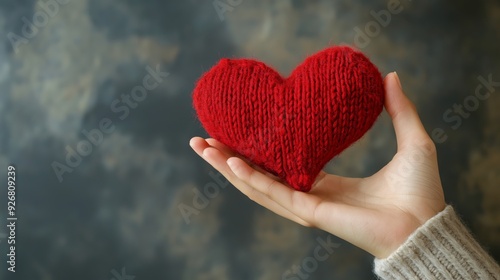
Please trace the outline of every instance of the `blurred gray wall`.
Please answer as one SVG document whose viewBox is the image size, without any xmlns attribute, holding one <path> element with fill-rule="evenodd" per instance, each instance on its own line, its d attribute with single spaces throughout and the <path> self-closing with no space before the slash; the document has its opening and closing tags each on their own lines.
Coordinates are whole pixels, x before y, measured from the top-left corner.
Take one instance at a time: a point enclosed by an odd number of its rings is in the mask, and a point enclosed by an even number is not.
<svg viewBox="0 0 500 280">
<path fill-rule="evenodd" d="M 286 75 L 307 56 L 328 46 L 341 43 L 355 45 L 369 56 L 384 74 L 397 69 L 407 93 L 416 104 L 428 132 L 438 131 L 447 135 L 437 143 L 442 178 L 447 200 L 457 208 L 481 243 L 500 260 L 500 179 L 500 86 L 493 86 L 491 95 L 476 106 L 472 100 L 481 77 L 500 81 L 500 3 L 496 1 L 326 1 L 277 1 L 223 0 L 219 1 L 99 0 L 0 0 L 0 162 L 1 170 L 0 241 L 1 279 L 104 279 L 294 279 L 287 272 L 311 256 L 320 239 L 338 244 L 329 257 L 306 275 L 310 279 L 372 279 L 372 256 L 319 230 L 304 228 L 283 219 L 254 204 L 231 186 L 223 187 L 204 205 L 193 205 L 193 197 L 208 184 L 217 183 L 218 175 L 187 146 L 191 136 L 205 135 L 192 109 L 190 96 L 196 79 L 222 57 L 251 57 L 264 61 Z M 349 176 L 367 176 L 375 172 L 391 159 L 395 152 L 395 139 L 390 120 L 384 113 L 372 130 L 361 140 L 327 166 L 329 172 Z M 10 163 L 17 167 L 17 273 L 6 272 L 6 168 Z M 462 115 L 451 110 L 465 102 L 470 109 Z M 127 100 L 132 91 L 140 91 L 140 101 Z M 180 209 L 196 209 L 185 220 Z M 152 78 L 145 92 L 140 89 L 149 74 Z M 86 134 L 92 135 L 95 144 L 88 145 Z M 78 160 L 75 151 L 87 154 Z M 102 137 L 91 132 L 102 131 Z"/>
</svg>

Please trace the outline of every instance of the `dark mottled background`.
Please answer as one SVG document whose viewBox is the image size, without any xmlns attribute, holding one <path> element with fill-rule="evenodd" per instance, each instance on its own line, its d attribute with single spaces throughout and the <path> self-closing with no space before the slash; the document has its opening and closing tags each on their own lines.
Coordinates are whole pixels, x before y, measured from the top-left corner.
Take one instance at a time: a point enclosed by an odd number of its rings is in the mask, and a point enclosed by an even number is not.
<svg viewBox="0 0 500 280">
<path fill-rule="evenodd" d="M 185 223 L 178 206 L 193 206 L 194 191 L 215 182 L 210 173 L 213 169 L 194 154 L 187 144 L 191 136 L 205 135 L 192 110 L 190 95 L 197 77 L 222 57 L 254 57 L 273 65 L 285 76 L 307 56 L 327 46 L 340 43 L 357 44 L 384 73 L 397 70 L 408 94 L 416 104 L 429 134 L 438 127 L 446 131 L 447 141 L 437 144 L 441 171 L 447 201 L 455 205 L 481 243 L 500 260 L 500 110 L 500 86 L 492 87 L 490 96 L 458 121 L 447 120 L 442 116 L 457 103 L 472 102 L 479 76 L 500 82 L 500 3 L 496 1 L 419 1 L 401 0 L 401 11 L 381 26 L 373 16 L 394 1 L 279 1 L 221 0 L 214 3 L 227 11 L 218 13 L 213 1 L 106 0 L 53 0 L 0 0 L 0 163 L 1 201 L 0 222 L 1 280 L 12 276 L 6 269 L 6 167 L 13 163 L 17 169 L 17 226 L 16 279 L 107 279 L 241 279 L 281 279 L 284 272 L 313 254 L 317 237 L 327 238 L 327 233 L 298 226 L 255 205 L 232 187 L 224 188 Z M 369 176 L 391 159 L 395 151 L 395 140 L 390 121 L 385 113 L 372 130 L 360 141 L 326 167 L 331 172 L 351 176 Z M 309 279 L 372 279 L 372 257 L 347 243 L 333 239 L 341 245 L 309 275 Z M 53 169 L 54 161 L 64 164 L 68 149 L 75 149 L 85 137 L 81 131 L 96 129 L 103 118 L 111 119 L 115 130 L 104 135 L 103 140 L 59 181 Z M 125 116 L 123 111 L 117 114 L 111 105 L 143 82 L 148 66 L 170 74 Z M 355 41 L 357 31 L 366 27 L 371 36 Z M 36 31 L 26 26 L 36 21 Z M 52 3 L 44 10 L 43 3 Z"/>
</svg>

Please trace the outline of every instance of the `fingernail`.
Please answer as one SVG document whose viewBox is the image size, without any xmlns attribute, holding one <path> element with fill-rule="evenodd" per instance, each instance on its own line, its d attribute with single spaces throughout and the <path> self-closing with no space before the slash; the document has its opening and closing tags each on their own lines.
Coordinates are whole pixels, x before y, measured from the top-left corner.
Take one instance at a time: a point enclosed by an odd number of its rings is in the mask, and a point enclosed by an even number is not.
<svg viewBox="0 0 500 280">
<path fill-rule="evenodd" d="M 396 71 L 392 72 L 394 73 L 395 77 L 396 80 L 401 90 L 402 90 L 402 86 L 398 75 Z"/>
<path fill-rule="evenodd" d="M 228 158 L 230 159 L 226 159 L 228 160 L 226 161 L 228 165 L 231 169 L 231 171 L 234 167 L 234 163 L 232 159 L 233 158 Z"/>
<path fill-rule="evenodd" d="M 209 152 L 209 150 L 208 152 L 209 148 L 205 148 L 202 153 L 203 157 L 205 157 L 206 158 Z"/>
<path fill-rule="evenodd" d="M 238 176 L 236 171 L 235 165 L 234 161 L 235 159 L 231 157 L 232 158 L 229 158 L 226 162 L 233 173 L 237 176 Z"/>
</svg>

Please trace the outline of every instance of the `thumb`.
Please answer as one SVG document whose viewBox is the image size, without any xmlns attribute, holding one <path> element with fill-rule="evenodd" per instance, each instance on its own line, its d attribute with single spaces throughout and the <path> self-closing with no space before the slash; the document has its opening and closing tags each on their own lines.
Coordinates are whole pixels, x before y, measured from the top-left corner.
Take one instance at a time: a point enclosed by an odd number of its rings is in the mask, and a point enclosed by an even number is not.
<svg viewBox="0 0 500 280">
<path fill-rule="evenodd" d="M 403 92 L 399 78 L 396 72 L 392 72 L 387 75 L 384 80 L 385 92 L 385 107 L 392 120 L 397 138 L 398 150 L 400 150 L 408 146 L 420 143 L 424 140 L 428 140 L 429 137 L 419 117 L 415 106 Z"/>
</svg>

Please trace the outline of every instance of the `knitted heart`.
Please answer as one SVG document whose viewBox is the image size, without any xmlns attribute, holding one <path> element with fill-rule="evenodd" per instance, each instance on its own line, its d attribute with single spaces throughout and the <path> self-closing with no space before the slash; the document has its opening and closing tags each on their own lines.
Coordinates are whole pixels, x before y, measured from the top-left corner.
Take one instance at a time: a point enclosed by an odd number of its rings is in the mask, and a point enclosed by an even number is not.
<svg viewBox="0 0 500 280">
<path fill-rule="evenodd" d="M 296 190 L 309 191 L 317 176 L 326 163 L 360 138 L 373 124 L 383 108 L 384 98 L 383 80 L 379 71 L 363 54 L 348 47 L 341 46 L 328 48 L 308 58 L 292 72 L 288 78 L 283 78 L 275 71 L 261 62 L 247 59 L 223 59 L 199 79 L 193 94 L 194 107 L 203 126 L 210 136 L 218 140 L 263 169 L 281 178 Z"/>
</svg>

